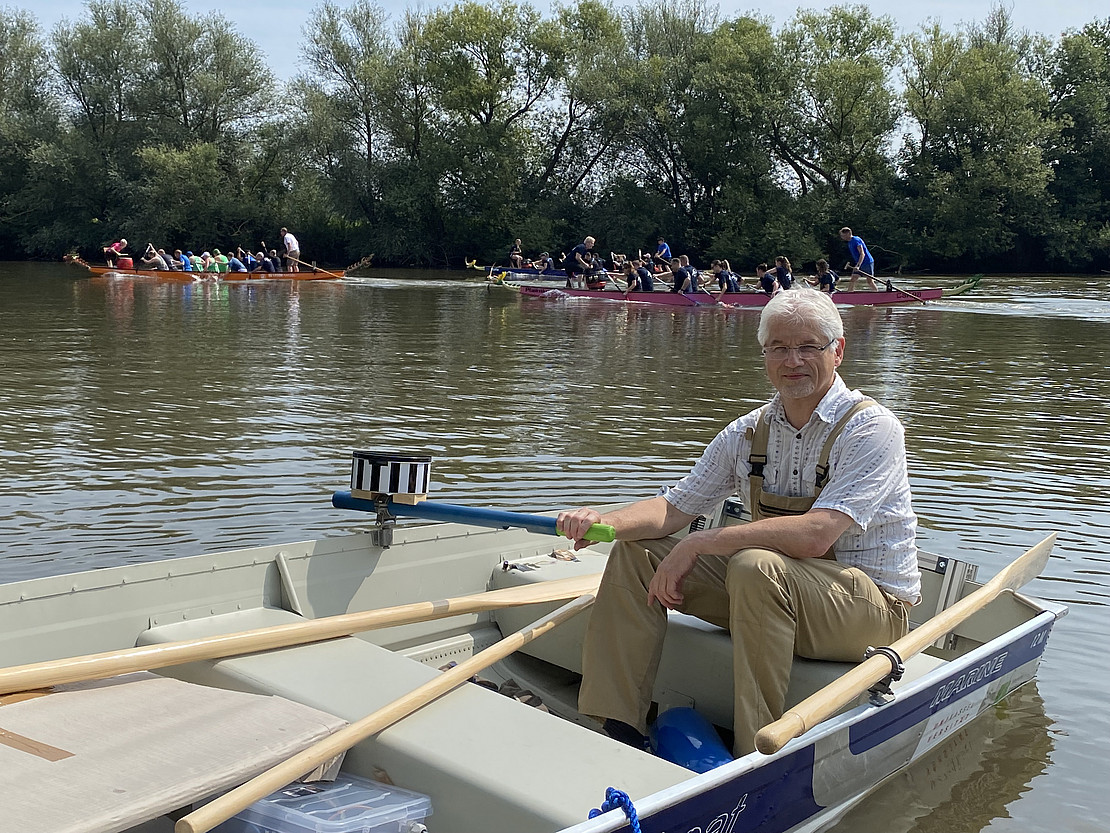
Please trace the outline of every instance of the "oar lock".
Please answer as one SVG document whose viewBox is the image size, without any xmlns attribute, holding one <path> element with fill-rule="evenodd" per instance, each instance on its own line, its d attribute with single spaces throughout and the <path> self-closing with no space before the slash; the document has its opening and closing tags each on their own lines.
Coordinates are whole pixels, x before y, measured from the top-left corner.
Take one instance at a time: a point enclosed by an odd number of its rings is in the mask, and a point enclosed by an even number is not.
<svg viewBox="0 0 1110 833">
<path fill-rule="evenodd" d="M 870 703 L 875 706 L 882 706 L 893 697 L 892 683 L 901 681 L 905 670 L 904 662 L 896 650 L 888 646 L 868 647 L 863 656 L 864 661 L 874 656 L 883 656 L 892 664 L 890 673 L 878 681 L 869 689 Z"/>
<path fill-rule="evenodd" d="M 353 451 L 352 456 L 351 481 L 351 497 L 372 501 L 375 505 L 377 525 L 371 532 L 375 546 L 385 549 L 391 546 L 397 517 L 390 511 L 390 501 L 401 504 L 414 505 L 426 500 L 430 475 L 431 456 L 425 455 L 400 454 L 385 451 Z"/>
</svg>

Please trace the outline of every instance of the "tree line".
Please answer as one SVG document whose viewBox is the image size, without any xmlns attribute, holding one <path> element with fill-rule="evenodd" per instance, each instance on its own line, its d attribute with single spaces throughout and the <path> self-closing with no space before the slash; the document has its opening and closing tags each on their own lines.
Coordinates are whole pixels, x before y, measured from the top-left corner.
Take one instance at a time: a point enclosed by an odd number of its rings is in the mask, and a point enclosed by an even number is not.
<svg viewBox="0 0 1110 833">
<path fill-rule="evenodd" d="M 394 21 L 369 0 L 342 5 L 326 0 L 313 10 L 303 36 L 300 72 L 285 84 L 275 80 L 259 47 L 219 15 L 191 16 L 177 0 L 89 0 L 82 16 L 44 33 L 29 12 L 0 7 L 0 250 L 9 258 L 54 258 L 74 250 L 90 255 L 118 236 L 172 248 L 255 246 L 285 224 L 297 233 L 307 257 L 330 263 L 350 262 L 373 252 L 377 264 L 460 268 L 466 258 L 503 262 L 510 241 L 522 238 L 526 252 L 565 251 L 590 233 L 604 252 L 653 247 L 657 235 L 698 259 L 725 257 L 744 265 L 785 253 L 796 263 L 845 259 L 837 229 L 850 225 L 866 238 L 881 270 L 1093 272 L 1110 267 L 1110 17 L 1051 38 L 1019 31 L 1002 5 L 980 20 L 948 30 L 933 22 L 906 34 L 862 4 L 801 12 L 778 27 L 758 16 L 725 17 L 702 0 L 647 0 L 624 8 L 593 0 L 569 0 L 546 16 L 526 3 L 492 0 L 408 11 Z"/>
</svg>

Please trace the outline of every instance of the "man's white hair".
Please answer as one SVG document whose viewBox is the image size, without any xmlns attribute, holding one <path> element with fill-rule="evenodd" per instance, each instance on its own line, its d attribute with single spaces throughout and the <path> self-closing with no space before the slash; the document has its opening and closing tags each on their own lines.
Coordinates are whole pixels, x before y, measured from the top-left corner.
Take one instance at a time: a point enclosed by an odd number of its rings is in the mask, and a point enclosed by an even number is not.
<svg viewBox="0 0 1110 833">
<path fill-rule="evenodd" d="M 776 322 L 781 321 L 801 327 L 811 327 L 820 332 L 827 341 L 843 337 L 844 333 L 843 321 L 840 313 L 829 294 L 804 286 L 782 291 L 770 299 L 762 311 L 756 336 L 761 346 L 765 346 L 772 326 Z"/>
</svg>

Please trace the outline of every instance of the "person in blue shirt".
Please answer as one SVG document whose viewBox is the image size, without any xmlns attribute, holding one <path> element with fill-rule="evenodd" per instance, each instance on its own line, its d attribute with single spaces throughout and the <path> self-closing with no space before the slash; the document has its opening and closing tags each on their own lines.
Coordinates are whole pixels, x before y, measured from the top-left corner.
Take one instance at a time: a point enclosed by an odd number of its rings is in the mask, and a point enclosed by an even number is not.
<svg viewBox="0 0 1110 833">
<path fill-rule="evenodd" d="M 777 256 L 775 259 L 775 265 L 772 271 L 780 287 L 785 290 L 791 289 L 793 284 L 793 279 L 790 261 L 786 256 Z"/>
<path fill-rule="evenodd" d="M 854 290 L 859 275 L 864 274 L 872 291 L 877 289 L 874 278 L 875 268 L 873 259 L 864 241 L 858 236 L 854 235 L 851 228 L 845 227 L 839 231 L 841 239 L 847 243 L 852 271 L 848 289 L 850 291 Z"/>
<path fill-rule="evenodd" d="M 656 256 L 663 261 L 668 262 L 672 259 L 672 254 L 668 244 L 662 236 L 659 236 L 657 243 Z"/>
<path fill-rule="evenodd" d="M 727 261 L 715 260 L 711 264 L 711 269 L 717 281 L 718 287 L 722 292 L 736 293 L 741 291 L 739 282 L 735 276 L 728 267 Z"/>
<path fill-rule="evenodd" d="M 822 291 L 830 294 L 834 292 L 839 277 L 835 271 L 831 270 L 825 259 L 820 259 L 816 261 L 816 268 L 817 274 L 814 279 L 808 282 Z"/>
<path fill-rule="evenodd" d="M 183 271 L 193 271 L 190 258 L 192 253 L 183 254 L 181 250 L 179 249 L 174 251 L 174 256 L 180 264 L 180 269 Z"/>
<path fill-rule="evenodd" d="M 759 263 L 756 268 L 756 275 L 757 281 L 762 291 L 766 294 L 770 296 L 782 291 L 780 286 L 774 273 L 768 271 L 767 263 Z"/>
<path fill-rule="evenodd" d="M 236 256 L 232 255 L 228 260 L 229 272 L 246 272 L 248 271 L 244 263 Z"/>
</svg>

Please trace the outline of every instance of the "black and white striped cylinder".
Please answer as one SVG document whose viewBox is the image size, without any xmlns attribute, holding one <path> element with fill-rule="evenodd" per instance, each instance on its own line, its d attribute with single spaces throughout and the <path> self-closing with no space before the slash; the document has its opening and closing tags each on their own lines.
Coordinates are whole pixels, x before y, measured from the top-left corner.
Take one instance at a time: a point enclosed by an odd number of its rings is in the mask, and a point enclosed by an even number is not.
<svg viewBox="0 0 1110 833">
<path fill-rule="evenodd" d="M 351 496 L 372 499 L 377 495 L 387 495 L 400 503 L 415 503 L 426 499 L 430 477 L 431 457 L 426 455 L 412 455 L 378 451 L 353 451 L 352 455 Z"/>
</svg>

